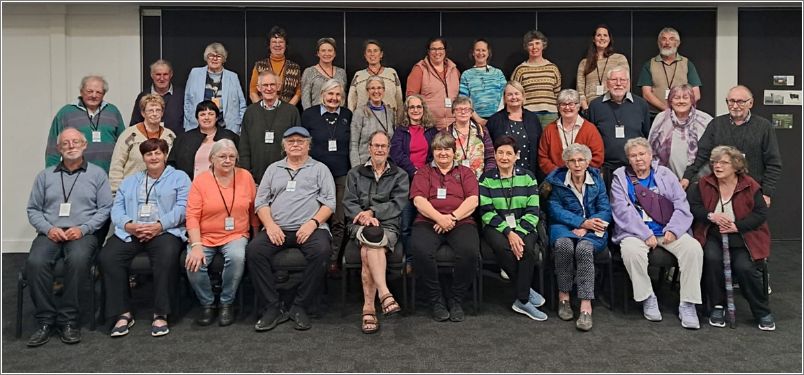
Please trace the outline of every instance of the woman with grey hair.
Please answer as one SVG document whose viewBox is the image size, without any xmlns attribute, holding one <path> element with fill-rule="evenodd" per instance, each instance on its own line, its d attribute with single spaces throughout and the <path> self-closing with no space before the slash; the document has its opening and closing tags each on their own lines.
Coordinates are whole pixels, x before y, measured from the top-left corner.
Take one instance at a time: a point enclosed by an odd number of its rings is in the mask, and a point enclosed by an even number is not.
<svg viewBox="0 0 804 375">
<path fill-rule="evenodd" d="M 184 108 L 184 130 L 188 131 L 198 127 L 198 123 L 195 114 L 197 104 L 204 100 L 212 100 L 220 110 L 222 115 L 219 119 L 225 128 L 239 134 L 243 116 L 246 109 L 246 101 L 237 73 L 223 68 L 229 54 L 222 44 L 216 42 L 206 46 L 203 56 L 207 66 L 193 68 L 190 73 L 185 87 Z"/>
<path fill-rule="evenodd" d="M 336 211 L 329 218 L 329 223 L 332 236 L 332 252 L 329 268 L 330 275 L 337 278 L 340 273 L 338 261 L 345 231 L 343 204 L 344 191 L 348 172 L 351 167 L 350 158 L 350 151 L 352 112 L 344 106 L 343 85 L 339 80 L 331 79 L 323 83 L 320 92 L 320 104 L 312 106 L 303 111 L 301 118 L 302 126 L 307 129 L 311 136 L 312 144 L 310 151 L 310 156 L 328 167 L 334 179 L 336 190 Z"/>
<path fill-rule="evenodd" d="M 596 126 L 579 115 L 580 108 L 580 95 L 575 89 L 564 89 L 558 94 L 559 112 L 560 117 L 546 126 L 539 142 L 538 156 L 539 166 L 543 173 L 548 174 L 557 168 L 564 165 L 563 151 L 570 145 L 574 143 L 586 145 L 592 151 L 592 157 L 589 161 L 592 167 L 598 168 L 602 167 L 604 156 L 604 144 Z"/>
<path fill-rule="evenodd" d="M 389 135 L 389 139 L 393 136 L 395 119 L 396 113 L 393 107 L 383 101 L 385 93 L 385 83 L 383 78 L 376 76 L 371 76 L 366 80 L 365 87 L 369 98 L 367 102 L 361 105 L 355 110 L 351 128 L 350 157 L 351 167 L 361 165 L 367 161 L 369 157 L 368 145 L 371 134 L 377 131 L 382 131 Z"/>
<path fill-rule="evenodd" d="M 483 125 L 478 124 L 472 121 L 472 115 L 474 111 L 472 99 L 465 96 L 458 96 L 453 103 L 452 110 L 455 121 L 446 128 L 446 131 L 454 137 L 458 146 L 456 149 L 455 158 L 456 162 L 468 167 L 473 170 L 478 178 L 485 171 L 495 168 L 493 144 L 488 132 Z"/>
<path fill-rule="evenodd" d="M 236 166 L 238 159 L 238 152 L 233 141 L 226 139 L 220 139 L 214 143 L 209 155 L 211 168 L 195 176 L 192 184 L 187 202 L 186 223 L 189 246 L 185 262 L 188 278 L 201 305 L 202 311 L 195 321 L 198 325 L 205 326 L 213 323 L 218 313 L 214 304 L 215 298 L 207 272 L 207 267 L 212 261 L 213 256 L 220 251 L 225 261 L 222 277 L 222 291 L 220 295 L 220 327 L 232 324 L 235 318 L 232 306 L 245 266 L 245 250 L 251 231 L 257 234 L 259 223 L 254 211 L 254 204 L 256 196 L 256 185 L 250 172 Z"/>
<path fill-rule="evenodd" d="M 549 220 L 550 242 L 554 250 L 554 257 L 559 294 L 559 317 L 563 320 L 572 320 L 574 315 L 570 302 L 570 293 L 573 288 L 573 279 L 577 287 L 577 296 L 581 301 L 580 314 L 576 324 L 577 330 L 588 331 L 593 327 L 591 301 L 594 297 L 594 253 L 603 251 L 608 241 L 607 227 L 612 217 L 608 197 L 599 169 L 589 166 L 593 154 L 587 145 L 574 143 L 567 146 L 561 153 L 565 165 L 556 169 L 548 175 L 545 181 L 553 187 L 546 206 Z M 573 262 L 576 268 L 573 272 Z"/>
<path fill-rule="evenodd" d="M 308 67 L 303 71 L 301 79 L 301 86 L 302 94 L 301 99 L 303 110 L 321 103 L 321 99 L 319 95 L 322 86 L 329 80 L 334 79 L 340 82 L 341 86 L 345 88 L 347 78 L 345 70 L 334 65 L 334 60 L 336 56 L 336 42 L 334 38 L 327 37 L 321 38 L 317 41 L 316 54 L 319 60 L 316 65 Z"/>
<path fill-rule="evenodd" d="M 700 283 L 703 260 L 703 252 L 700 244 L 687 233 L 692 225 L 692 216 L 686 194 L 677 177 L 671 170 L 654 161 L 649 141 L 641 136 L 627 140 L 624 149 L 629 165 L 614 170 L 611 188 L 612 211 L 615 223 L 612 241 L 620 245 L 623 261 L 632 283 L 634 300 L 643 303 L 643 316 L 650 321 L 661 321 L 662 317 L 648 272 L 648 253 L 657 247 L 661 247 L 677 257 L 680 273 L 680 293 L 679 317 L 682 327 L 695 330 L 700 327 L 695 305 L 701 303 Z"/>
<path fill-rule="evenodd" d="M 691 211 L 694 218 L 693 235 L 703 247 L 704 258 L 703 273 L 703 285 L 714 306 L 709 318 L 709 325 L 722 328 L 726 325 L 724 259 L 728 250 L 730 271 L 739 283 L 741 292 L 748 302 L 752 314 L 761 330 L 770 331 L 775 330 L 775 321 L 770 309 L 762 275 L 765 262 L 770 255 L 771 238 L 767 221 L 767 207 L 763 198 L 761 187 L 747 172 L 745 155 L 733 146 L 719 146 L 712 149 L 710 161 L 712 171 L 687 190 Z M 724 235 L 728 240 L 728 249 L 723 248 Z"/>
</svg>

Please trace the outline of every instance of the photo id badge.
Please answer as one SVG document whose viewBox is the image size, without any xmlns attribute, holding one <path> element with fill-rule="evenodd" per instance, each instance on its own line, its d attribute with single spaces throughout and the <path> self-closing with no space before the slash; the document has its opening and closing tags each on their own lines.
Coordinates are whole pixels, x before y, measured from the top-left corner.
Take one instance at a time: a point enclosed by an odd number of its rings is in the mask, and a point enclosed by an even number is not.
<svg viewBox="0 0 804 375">
<path fill-rule="evenodd" d="M 602 85 L 596 85 L 595 90 L 595 94 L 599 96 L 604 94 L 604 86 Z"/>
<path fill-rule="evenodd" d="M 286 191 L 289 192 L 294 192 L 296 188 L 296 181 L 295 181 L 292 180 L 287 182 Z"/>
<path fill-rule="evenodd" d="M 61 203 L 59 207 L 59 216 L 62 217 L 70 217 L 71 203 Z"/>
<path fill-rule="evenodd" d="M 224 223 L 224 228 L 226 231 L 230 231 L 234 230 L 235 226 L 234 218 L 230 216 L 228 217 L 226 217 Z"/>
<path fill-rule="evenodd" d="M 446 188 L 438 188 L 437 191 L 437 199 L 446 199 L 447 192 Z"/>
<path fill-rule="evenodd" d="M 333 139 L 330 139 L 328 142 L 328 151 L 331 152 L 336 152 L 337 150 L 337 141 Z"/>
<path fill-rule="evenodd" d="M 274 142 L 274 132 L 272 131 L 265 131 L 264 142 L 264 143 L 269 144 L 273 144 Z"/>
<path fill-rule="evenodd" d="M 147 203 L 149 204 L 142 204 L 140 207 L 139 212 L 139 216 L 141 219 L 150 219 L 153 209 L 153 204 Z"/>
<path fill-rule="evenodd" d="M 101 132 L 99 131 L 92 131 L 92 141 L 93 143 L 97 143 L 101 142 Z"/>
<path fill-rule="evenodd" d="M 514 229 L 516 228 L 516 219 L 514 215 L 515 214 L 509 214 L 505 216 L 505 219 L 509 228 Z"/>
<path fill-rule="evenodd" d="M 621 125 L 615 125 L 615 138 L 622 139 L 626 138 L 625 137 L 625 127 Z"/>
<path fill-rule="evenodd" d="M 471 165 L 470 160 L 462 160 L 461 162 L 461 166 L 462 164 L 463 166 L 471 168 Z"/>
<path fill-rule="evenodd" d="M 452 102 L 451 98 L 448 98 L 448 97 L 444 99 L 444 102 L 445 108 L 451 108 L 452 106 Z"/>
<path fill-rule="evenodd" d="M 667 100 L 668 97 L 670 92 L 670 89 L 666 89 L 664 92 L 664 97 L 661 99 L 666 100 Z"/>
<path fill-rule="evenodd" d="M 642 212 L 642 216 L 643 222 L 647 222 L 645 223 L 651 222 L 653 221 L 651 217 L 647 214 L 647 213 L 643 208 Z"/>
</svg>

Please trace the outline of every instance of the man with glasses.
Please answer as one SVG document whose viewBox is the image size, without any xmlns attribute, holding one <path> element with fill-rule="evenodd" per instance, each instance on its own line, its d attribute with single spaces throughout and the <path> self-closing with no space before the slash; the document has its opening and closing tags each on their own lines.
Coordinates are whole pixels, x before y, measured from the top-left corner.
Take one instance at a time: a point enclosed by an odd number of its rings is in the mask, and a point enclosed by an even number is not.
<svg viewBox="0 0 804 375">
<path fill-rule="evenodd" d="M 58 134 L 56 142 L 62 160 L 56 165 L 48 167 L 38 174 L 34 182 L 27 207 L 28 220 L 37 232 L 24 267 L 30 286 L 31 297 L 34 303 L 38 329 L 28 340 L 27 345 L 32 348 L 47 343 L 54 331 L 59 330 L 61 341 L 68 344 L 76 344 L 81 341 L 79 305 L 79 293 L 88 286 L 81 284 L 88 279 L 90 264 L 99 245 L 97 236 L 91 235 L 100 229 L 109 217 L 113 201 L 107 176 L 104 170 L 86 160 L 83 154 L 88 147 L 85 135 L 75 128 L 67 128 Z M 64 258 L 64 287 L 60 305 L 57 305 L 53 291 L 54 266 L 59 258 Z"/>
<path fill-rule="evenodd" d="M 162 115 L 163 126 L 171 130 L 177 135 L 184 133 L 183 120 L 184 113 L 183 110 L 184 88 L 173 84 L 172 80 L 173 76 L 173 72 L 172 65 L 166 60 L 160 59 L 150 65 L 150 75 L 152 82 L 150 90 L 141 92 L 136 98 L 129 125 L 129 127 L 144 121 L 143 115 L 139 109 L 139 103 L 141 98 L 149 93 L 161 95 L 165 103 L 163 117 Z"/>
<path fill-rule="evenodd" d="M 296 106 L 280 100 L 279 95 L 278 77 L 270 70 L 264 70 L 259 75 L 257 81 L 257 89 L 262 99 L 257 102 L 253 103 L 246 109 L 243 120 L 238 148 L 240 156 L 240 166 L 250 171 L 254 177 L 255 181 L 261 181 L 263 174 L 268 166 L 282 158 L 282 143 L 280 137 L 288 128 L 300 125 L 300 115 Z"/>
<path fill-rule="evenodd" d="M 748 174 L 760 184 L 766 204 L 770 207 L 772 197 L 781 174 L 782 161 L 774 129 L 767 119 L 751 113 L 754 101 L 751 91 L 743 85 L 737 85 L 729 90 L 726 100 L 729 113 L 717 117 L 710 122 L 698 143 L 698 149 L 694 163 L 687 167 L 681 183 L 685 189 L 691 181 L 697 179 L 702 168 L 708 163 L 712 149 L 720 145 L 727 145 L 735 147 L 744 153 L 747 164 Z"/>
<path fill-rule="evenodd" d="M 648 138 L 651 125 L 648 104 L 644 99 L 630 93 L 630 75 L 626 68 L 618 66 L 608 72 L 606 81 L 608 92 L 603 96 L 597 98 L 589 104 L 589 121 L 595 124 L 598 129 L 604 144 L 605 151 L 603 165 L 601 169 L 607 189 L 611 186 L 612 173 L 615 169 L 628 165 L 628 160 L 624 151 L 625 142 L 629 139 L 639 137 Z"/>
</svg>

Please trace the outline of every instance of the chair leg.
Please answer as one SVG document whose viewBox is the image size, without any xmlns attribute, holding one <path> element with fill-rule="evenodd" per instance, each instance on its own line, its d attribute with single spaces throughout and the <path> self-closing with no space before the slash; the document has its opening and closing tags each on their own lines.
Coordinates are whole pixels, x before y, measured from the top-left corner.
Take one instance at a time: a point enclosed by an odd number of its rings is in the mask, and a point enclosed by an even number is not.
<svg viewBox="0 0 804 375">
<path fill-rule="evenodd" d="M 346 308 L 347 286 L 347 280 L 349 273 L 347 270 L 346 264 L 344 264 L 341 269 L 341 317 L 344 317 L 346 314 Z"/>
<path fill-rule="evenodd" d="M 410 310 L 412 314 L 415 313 L 416 307 L 416 279 L 415 275 L 410 275 L 411 279 L 411 295 L 410 306 Z"/>
<path fill-rule="evenodd" d="M 22 324 L 23 302 L 24 297 L 23 293 L 26 286 L 26 281 L 22 278 L 22 272 L 18 273 L 17 294 L 17 302 L 16 319 L 15 336 L 17 339 L 21 338 L 22 330 Z"/>
<path fill-rule="evenodd" d="M 472 284 L 473 292 L 473 315 L 477 315 L 479 312 L 479 308 L 478 297 L 480 290 L 480 286 L 482 283 L 482 275 L 478 274 L 473 281 L 473 286 Z M 481 279 L 479 283 L 478 279 Z"/>
<path fill-rule="evenodd" d="M 608 307 L 612 312 L 613 310 L 615 296 L 614 298 L 614 281 L 613 262 L 610 261 L 608 264 L 608 271 L 609 301 L 609 305 Z"/>
<path fill-rule="evenodd" d="M 403 293 L 403 300 L 406 305 L 402 308 L 410 312 L 410 305 L 407 305 L 408 303 L 408 294 L 407 277 L 408 276 L 406 275 L 404 263 L 400 272 L 401 274 Z"/>
</svg>

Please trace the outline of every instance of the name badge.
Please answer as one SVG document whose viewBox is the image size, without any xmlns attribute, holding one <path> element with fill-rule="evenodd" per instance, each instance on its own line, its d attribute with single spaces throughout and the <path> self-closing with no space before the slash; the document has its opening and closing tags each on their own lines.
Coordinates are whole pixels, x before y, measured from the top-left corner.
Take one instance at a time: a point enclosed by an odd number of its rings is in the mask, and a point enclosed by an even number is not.
<svg viewBox="0 0 804 375">
<path fill-rule="evenodd" d="M 93 143 L 97 143 L 101 142 L 101 132 L 99 131 L 92 131 L 92 141 Z"/>
<path fill-rule="evenodd" d="M 328 142 L 328 151 L 331 152 L 336 152 L 337 150 L 337 141 L 333 139 L 330 139 Z"/>
<path fill-rule="evenodd" d="M 142 217 L 150 217 L 152 213 L 153 209 L 153 204 L 149 203 L 150 204 L 142 204 L 140 207 L 139 212 L 139 216 Z"/>
<path fill-rule="evenodd" d="M 595 90 L 595 94 L 598 95 L 603 95 L 605 91 L 604 90 L 604 86 L 602 85 L 596 85 Z"/>
<path fill-rule="evenodd" d="M 294 192 L 296 188 L 296 181 L 290 180 L 292 181 L 288 181 L 286 187 L 286 191 L 290 192 Z"/>
<path fill-rule="evenodd" d="M 461 162 L 461 166 L 462 165 L 466 167 L 471 167 L 471 165 L 470 160 L 462 160 Z"/>
<path fill-rule="evenodd" d="M 509 228 L 514 229 L 515 229 L 517 225 L 516 223 L 516 219 L 514 215 L 515 214 L 509 214 L 505 216 L 505 219 Z"/>
<path fill-rule="evenodd" d="M 437 191 L 437 199 L 446 199 L 447 192 L 446 188 L 438 188 Z"/>
<path fill-rule="evenodd" d="M 643 222 L 649 223 L 647 222 L 653 222 L 653 220 L 647 213 L 643 208 L 642 213 L 642 218 Z"/>
<path fill-rule="evenodd" d="M 621 139 L 625 138 L 625 127 L 621 125 L 615 125 L 615 138 Z"/>
<path fill-rule="evenodd" d="M 661 99 L 666 100 L 667 100 L 668 97 L 670 92 L 670 89 L 666 89 L 664 93 L 664 97 Z"/>
<path fill-rule="evenodd" d="M 230 231 L 234 230 L 235 226 L 235 222 L 233 217 L 229 216 L 230 217 L 226 217 L 224 223 L 224 228 L 226 231 Z"/>
<path fill-rule="evenodd" d="M 70 217 L 71 203 L 61 203 L 59 207 L 59 216 L 62 217 Z"/>
<path fill-rule="evenodd" d="M 600 231 L 595 231 L 594 233 L 597 237 L 601 237 L 601 239 L 604 235 L 604 232 Z"/>
<path fill-rule="evenodd" d="M 266 131 L 265 134 L 264 139 L 264 143 L 269 144 L 275 143 L 274 142 L 274 132 L 272 131 Z"/>
<path fill-rule="evenodd" d="M 448 98 L 448 97 L 444 99 L 444 102 L 445 108 L 451 108 L 452 106 L 452 102 L 451 98 Z"/>
</svg>

